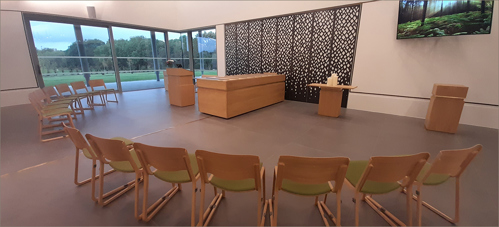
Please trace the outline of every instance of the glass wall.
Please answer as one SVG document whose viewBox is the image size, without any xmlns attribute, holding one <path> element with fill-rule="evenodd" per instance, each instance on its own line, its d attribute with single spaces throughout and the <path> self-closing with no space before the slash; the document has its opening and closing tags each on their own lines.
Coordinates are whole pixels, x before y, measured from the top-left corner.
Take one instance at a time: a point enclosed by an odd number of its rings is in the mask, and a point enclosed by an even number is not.
<svg viewBox="0 0 499 227">
<path fill-rule="evenodd" d="M 216 29 L 210 29 L 208 30 L 201 30 L 192 32 L 193 40 L 193 51 L 195 77 L 200 77 L 203 75 L 217 75 L 217 64 L 216 41 Z"/>
<path fill-rule="evenodd" d="M 34 64 L 39 63 L 40 71 L 35 73 L 38 81 L 47 86 L 52 86 L 63 83 L 69 84 L 76 81 L 83 81 L 88 84 L 88 80 L 103 79 L 107 87 L 129 91 L 164 87 L 163 72 L 168 67 L 167 60 L 174 60 L 173 67 L 179 67 L 190 70 L 194 69 L 195 78 L 204 75 L 217 75 L 216 29 L 210 29 L 190 31 L 192 36 L 186 32 L 169 32 L 159 29 L 155 31 L 139 26 L 133 26 L 115 27 L 111 22 L 91 21 L 60 17 L 33 15 L 28 13 L 24 15 L 25 21 L 25 26 L 29 26 L 32 36 L 28 38 Z M 111 34 L 114 39 L 110 40 Z"/>
<path fill-rule="evenodd" d="M 87 81 L 90 79 L 103 79 L 107 82 L 115 82 L 110 85 L 116 87 L 115 76 L 110 49 L 108 29 L 101 27 L 83 26 L 70 24 L 36 21 L 30 21 L 33 38 L 43 79 L 45 86 L 52 86 L 63 83 L 69 84 L 76 81 Z"/>
<path fill-rule="evenodd" d="M 174 60 L 174 64 L 178 67 L 186 69 L 190 69 L 189 60 L 188 36 L 187 33 L 168 32 L 168 36 L 170 49 L 170 56 L 171 60 Z"/>
</svg>

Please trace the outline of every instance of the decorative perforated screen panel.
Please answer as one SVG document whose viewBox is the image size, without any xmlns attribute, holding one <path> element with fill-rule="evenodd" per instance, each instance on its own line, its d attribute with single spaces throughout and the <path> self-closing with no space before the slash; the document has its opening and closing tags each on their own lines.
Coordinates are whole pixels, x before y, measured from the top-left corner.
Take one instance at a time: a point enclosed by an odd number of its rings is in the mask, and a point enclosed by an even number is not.
<svg viewBox="0 0 499 227">
<path fill-rule="evenodd" d="M 311 83 L 326 83 L 328 77 L 333 73 L 338 74 L 339 84 L 350 85 L 352 80 L 352 74 L 360 17 L 361 5 L 355 5 L 346 7 L 315 11 L 306 13 L 229 24 L 225 25 L 226 65 L 226 75 L 248 74 L 252 73 L 273 72 L 286 75 L 286 99 L 300 101 L 318 103 L 319 99 L 319 89 L 305 86 Z M 342 105 L 346 107 L 349 92 L 345 90 Z"/>
</svg>

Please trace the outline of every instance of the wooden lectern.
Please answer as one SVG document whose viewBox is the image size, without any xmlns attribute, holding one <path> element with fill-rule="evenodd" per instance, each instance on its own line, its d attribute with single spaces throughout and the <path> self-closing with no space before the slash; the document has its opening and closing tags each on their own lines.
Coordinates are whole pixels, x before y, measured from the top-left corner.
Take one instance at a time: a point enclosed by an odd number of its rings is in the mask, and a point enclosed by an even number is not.
<svg viewBox="0 0 499 227">
<path fill-rule="evenodd" d="M 191 71 L 180 68 L 167 68 L 164 72 L 164 76 L 168 78 L 168 86 L 169 100 L 171 105 L 180 106 L 182 107 L 185 106 L 195 105 L 195 91 L 193 81 L 193 72 Z"/>
<path fill-rule="evenodd" d="M 456 133 L 459 123 L 464 104 L 464 99 L 467 97 L 468 87 L 460 85 L 438 84 L 434 84 L 429 106 L 425 122 L 425 128 L 428 130 L 452 133 Z"/>
<path fill-rule="evenodd" d="M 348 89 L 354 89 L 358 86 L 343 85 L 329 86 L 327 84 L 323 84 L 313 83 L 313 84 L 306 85 L 312 87 L 317 87 L 321 88 L 319 99 L 319 103 L 318 114 L 324 116 L 335 117 L 339 117 L 341 112 L 341 104 L 342 100 L 343 90 Z"/>
</svg>

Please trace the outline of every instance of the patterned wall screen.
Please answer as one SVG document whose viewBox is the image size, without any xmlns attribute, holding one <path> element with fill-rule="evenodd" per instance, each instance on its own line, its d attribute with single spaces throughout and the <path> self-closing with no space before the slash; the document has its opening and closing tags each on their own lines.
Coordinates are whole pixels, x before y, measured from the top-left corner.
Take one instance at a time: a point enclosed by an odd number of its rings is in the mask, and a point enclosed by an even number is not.
<svg viewBox="0 0 499 227">
<path fill-rule="evenodd" d="M 326 83 L 328 77 L 333 73 L 338 74 L 339 84 L 350 85 L 352 78 L 352 74 L 359 22 L 361 6 L 356 5 L 346 7 L 323 10 L 299 14 L 229 24 L 225 25 L 226 65 L 226 75 L 249 74 L 267 72 L 275 72 L 286 75 L 286 99 L 308 102 L 319 103 L 319 89 L 305 86 L 311 83 Z M 349 92 L 345 90 L 342 105 L 345 108 Z"/>
</svg>

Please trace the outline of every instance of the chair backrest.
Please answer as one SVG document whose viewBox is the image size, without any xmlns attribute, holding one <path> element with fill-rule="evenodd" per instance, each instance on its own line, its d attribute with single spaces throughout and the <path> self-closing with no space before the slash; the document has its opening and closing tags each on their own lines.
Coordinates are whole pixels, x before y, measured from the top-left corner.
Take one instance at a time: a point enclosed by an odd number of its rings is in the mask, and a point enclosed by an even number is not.
<svg viewBox="0 0 499 227">
<path fill-rule="evenodd" d="M 28 98 L 31 104 L 35 109 L 40 116 L 42 114 L 41 111 L 40 101 L 39 101 L 37 96 L 36 93 L 37 92 L 32 92 L 28 94 Z"/>
<path fill-rule="evenodd" d="M 402 187 L 413 183 L 415 179 L 430 156 L 429 153 L 420 153 L 418 154 L 402 156 L 380 157 L 371 157 L 368 166 L 364 172 L 360 181 L 359 185 L 362 186 L 366 180 L 372 181 L 383 182 L 393 182 L 402 181 Z"/>
<path fill-rule="evenodd" d="M 88 92 L 88 90 L 84 82 L 82 81 L 75 81 L 77 82 L 72 82 L 70 83 L 72 88 L 73 88 L 74 93 L 77 94 L 78 94 L 78 90 L 85 90 L 85 92 Z"/>
<path fill-rule="evenodd" d="M 464 149 L 452 150 L 446 150 L 440 151 L 439 155 L 438 155 L 423 179 L 423 182 L 431 174 L 442 174 L 449 175 L 453 177 L 459 177 L 469 164 L 476 156 L 482 149 L 482 145 L 478 144 L 472 147 Z"/>
<path fill-rule="evenodd" d="M 48 98 L 42 90 L 43 89 L 37 89 L 28 95 L 28 96 L 30 99 L 30 100 L 34 101 L 39 108 L 40 110 L 48 103 L 50 103 L 50 101 L 47 101 Z"/>
<path fill-rule="evenodd" d="M 147 145 L 140 143 L 134 143 L 133 146 L 138 155 L 140 161 L 142 165 L 148 174 L 153 174 L 149 167 L 153 167 L 160 171 L 174 171 L 187 170 L 192 181 L 193 177 L 192 172 L 192 168 L 190 164 L 190 161 L 187 150 L 183 148 L 178 148 L 158 147 Z"/>
<path fill-rule="evenodd" d="M 63 97 L 63 93 L 69 92 L 72 96 L 73 94 L 73 93 L 69 87 L 68 84 L 57 84 L 59 85 L 55 85 L 55 86 L 57 90 L 61 97 L 62 95 Z"/>
<path fill-rule="evenodd" d="M 103 86 L 106 90 L 107 88 L 103 79 L 97 79 L 95 80 L 89 80 L 88 83 L 92 90 L 93 92 L 95 87 L 99 87 Z"/>
<path fill-rule="evenodd" d="M 58 97 L 60 96 L 55 89 L 54 86 L 47 86 L 42 89 L 46 96 L 50 98 L 54 97 Z"/>
<path fill-rule="evenodd" d="M 119 140 L 101 138 L 94 136 L 90 134 L 86 134 L 85 136 L 100 161 L 107 164 L 111 161 L 128 161 L 131 165 L 134 170 L 138 172 L 138 167 L 132 157 L 126 145 L 123 141 Z"/>
<path fill-rule="evenodd" d="M 71 140 L 77 149 L 84 150 L 82 149 L 87 149 L 90 151 L 89 146 L 89 145 L 79 130 L 75 128 L 73 128 L 66 126 L 63 122 L 64 126 L 64 130 L 68 135 Z M 93 152 L 88 152 L 92 154 Z"/>
<path fill-rule="evenodd" d="M 210 173 L 219 178 L 227 180 L 232 180 L 255 179 L 256 182 L 260 181 L 260 161 L 258 156 L 250 155 L 233 155 L 216 153 L 202 150 L 198 150 L 195 152 L 202 179 L 205 182 L 209 182 L 207 174 Z"/>
<path fill-rule="evenodd" d="M 343 157 L 319 158 L 288 156 L 280 156 L 278 166 L 276 185 L 280 190 L 283 178 L 285 179 L 304 184 L 319 184 L 326 183 L 330 181 L 335 181 L 335 190 L 341 187 L 345 178 L 346 172 L 350 161 L 349 158 Z"/>
</svg>

